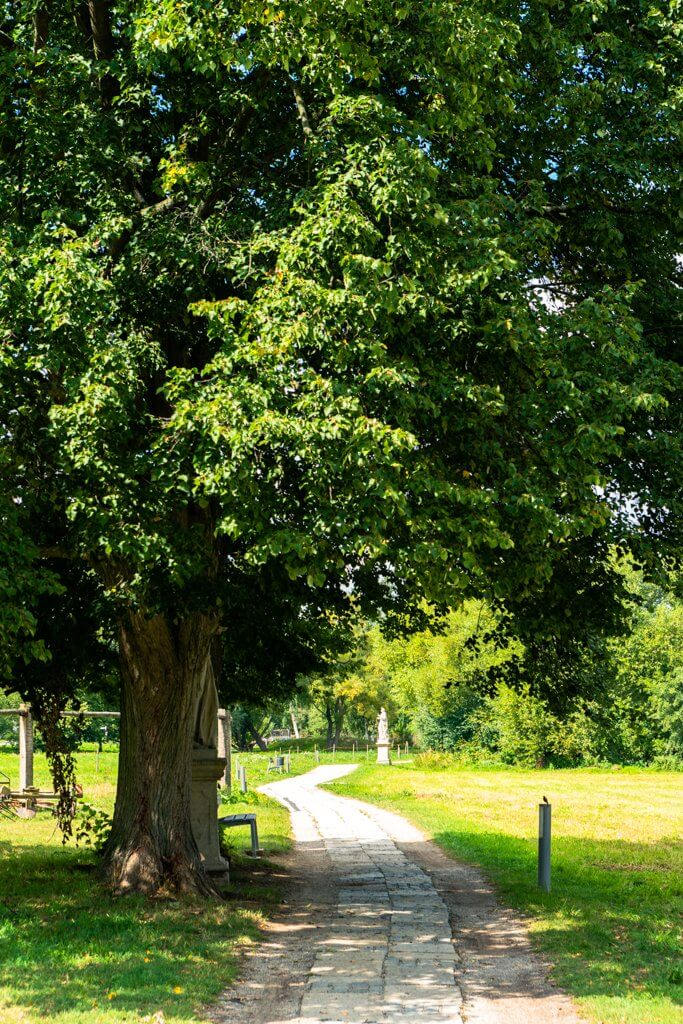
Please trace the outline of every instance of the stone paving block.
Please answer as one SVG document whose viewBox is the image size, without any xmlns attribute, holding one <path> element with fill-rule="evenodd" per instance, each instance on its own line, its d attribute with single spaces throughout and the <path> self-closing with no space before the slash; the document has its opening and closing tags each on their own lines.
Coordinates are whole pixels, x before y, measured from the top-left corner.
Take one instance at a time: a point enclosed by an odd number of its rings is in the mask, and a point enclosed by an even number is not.
<svg viewBox="0 0 683 1024">
<path fill-rule="evenodd" d="M 428 875 L 406 858 L 384 831 L 353 804 L 318 789 L 308 788 L 299 802 L 305 805 L 323 841 L 338 885 L 336 919 L 318 940 L 317 956 L 310 971 L 300 1011 L 300 1024 L 340 1023 L 347 1024 L 462 1024 L 460 993 L 456 983 L 457 958 L 454 951 L 447 908 Z"/>
</svg>

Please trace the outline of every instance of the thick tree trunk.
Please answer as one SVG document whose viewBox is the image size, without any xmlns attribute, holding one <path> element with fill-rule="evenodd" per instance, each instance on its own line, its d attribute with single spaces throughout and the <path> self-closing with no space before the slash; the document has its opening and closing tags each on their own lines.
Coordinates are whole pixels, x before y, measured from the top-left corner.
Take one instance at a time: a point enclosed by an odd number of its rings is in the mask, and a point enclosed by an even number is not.
<svg viewBox="0 0 683 1024">
<path fill-rule="evenodd" d="M 326 748 L 329 752 L 331 750 L 334 742 L 334 724 L 331 706 L 329 701 L 326 701 L 324 711 L 326 722 Z"/>
<path fill-rule="evenodd" d="M 345 702 L 343 698 L 337 698 L 335 705 L 335 709 L 334 720 L 335 724 L 334 729 L 334 743 L 337 748 L 339 745 L 342 731 L 345 712 Z"/>
<path fill-rule="evenodd" d="M 249 716 L 246 723 L 246 728 L 254 741 L 261 751 L 267 752 L 268 746 L 265 740 L 256 728 Z"/>
<path fill-rule="evenodd" d="M 217 891 L 203 868 L 190 825 L 191 771 L 196 709 L 210 647 L 213 625 L 207 617 L 194 616 L 173 629 L 163 616 L 148 618 L 134 613 L 120 628 L 120 647 L 122 670 L 121 734 L 118 784 L 112 831 L 103 851 L 103 870 L 116 893 L 151 893 L 165 889 L 215 895 Z"/>
</svg>

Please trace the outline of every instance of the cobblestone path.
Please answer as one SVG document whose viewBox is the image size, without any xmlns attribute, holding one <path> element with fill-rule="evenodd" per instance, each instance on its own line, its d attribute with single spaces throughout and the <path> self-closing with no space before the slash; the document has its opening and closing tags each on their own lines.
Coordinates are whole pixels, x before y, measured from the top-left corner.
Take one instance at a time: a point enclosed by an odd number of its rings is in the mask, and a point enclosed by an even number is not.
<svg viewBox="0 0 683 1024">
<path fill-rule="evenodd" d="M 316 834 L 322 839 L 338 884 L 337 910 L 315 941 L 315 957 L 303 995 L 299 1015 L 299 1021 L 338 1021 L 347 1024 L 460 1024 L 462 999 L 456 980 L 457 959 L 452 940 L 448 908 L 436 890 L 429 875 L 404 855 L 385 831 L 353 802 L 315 788 L 349 770 L 347 766 L 324 766 L 306 775 L 270 784 L 264 790 L 290 808 L 296 840 L 309 842 Z"/>
<path fill-rule="evenodd" d="M 582 1024 L 573 1002 L 548 981 L 548 967 L 531 948 L 525 924 L 503 906 L 477 869 L 449 858 L 404 818 L 368 804 L 326 792 L 316 787 L 355 769 L 350 765 L 321 766 L 306 775 L 276 781 L 262 788 L 290 809 L 296 843 L 292 851 L 270 870 L 285 892 L 279 913 L 267 923 L 265 941 L 246 951 L 241 977 L 204 1015 L 214 1024 L 523 1024 Z"/>
</svg>

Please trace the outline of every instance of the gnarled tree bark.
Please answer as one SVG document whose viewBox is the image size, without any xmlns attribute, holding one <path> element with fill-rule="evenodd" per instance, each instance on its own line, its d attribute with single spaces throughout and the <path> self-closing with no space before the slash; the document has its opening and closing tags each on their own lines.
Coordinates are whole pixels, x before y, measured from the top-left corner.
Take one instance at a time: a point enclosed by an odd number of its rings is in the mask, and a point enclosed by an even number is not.
<svg viewBox="0 0 683 1024">
<path fill-rule="evenodd" d="M 196 708 L 217 623 L 207 616 L 193 615 L 175 626 L 160 614 L 149 618 L 135 611 L 120 626 L 120 650 L 122 670 L 122 704 L 118 786 L 112 830 L 103 852 L 103 870 L 115 893 L 135 892 L 149 894 L 163 889 L 217 896 L 217 891 L 203 867 L 191 828 L 190 812 L 192 755 Z"/>
</svg>

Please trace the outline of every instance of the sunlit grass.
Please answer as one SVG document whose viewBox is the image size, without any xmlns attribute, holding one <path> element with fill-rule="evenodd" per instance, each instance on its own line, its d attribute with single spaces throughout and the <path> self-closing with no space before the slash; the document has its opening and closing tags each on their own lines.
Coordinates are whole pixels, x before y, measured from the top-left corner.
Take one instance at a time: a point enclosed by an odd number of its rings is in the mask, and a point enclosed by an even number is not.
<svg viewBox="0 0 683 1024">
<path fill-rule="evenodd" d="M 258 938 L 259 928 L 278 891 L 268 864 L 244 856 L 250 845 L 249 828 L 233 829 L 226 833 L 231 856 L 232 884 L 225 904 L 212 904 L 190 899 L 175 900 L 113 899 L 97 877 L 95 855 L 87 849 L 63 844 L 50 814 L 42 811 L 34 820 L 0 818 L 0 1021 L 4 1024 L 30 1024 L 48 1019 L 56 1024 L 130 1024 L 144 1020 L 174 1024 L 198 1021 L 203 1007 L 234 981 L 240 949 Z M 269 853 L 286 848 L 289 842 L 288 812 L 259 794 L 249 794 L 245 800 L 234 796 L 224 807 L 224 814 L 257 809 L 261 846 Z M 97 771 L 95 753 L 79 755 L 78 775 L 88 802 L 109 812 L 113 808 L 117 755 L 101 753 Z M 18 757 L 0 753 L 0 769 L 17 785 Z M 51 789 L 45 758 L 36 756 L 35 784 Z"/>
<path fill-rule="evenodd" d="M 484 867 L 506 902 L 530 915 L 532 938 L 554 964 L 554 979 L 573 994 L 589 1020 L 603 1024 L 672 1024 L 683 1021 L 683 965 L 680 932 L 683 908 L 683 775 L 636 771 L 514 771 L 472 770 L 418 771 L 405 764 L 390 768 L 364 767 L 330 787 L 337 792 L 381 804 L 410 818 L 453 855 Z M 553 893 L 546 895 L 536 888 L 537 805 L 545 794 L 553 806 Z"/>
</svg>

